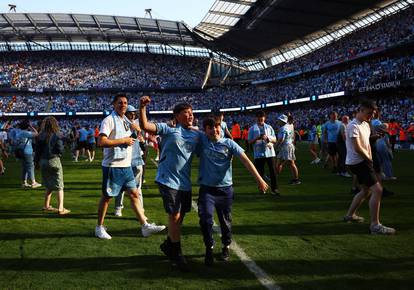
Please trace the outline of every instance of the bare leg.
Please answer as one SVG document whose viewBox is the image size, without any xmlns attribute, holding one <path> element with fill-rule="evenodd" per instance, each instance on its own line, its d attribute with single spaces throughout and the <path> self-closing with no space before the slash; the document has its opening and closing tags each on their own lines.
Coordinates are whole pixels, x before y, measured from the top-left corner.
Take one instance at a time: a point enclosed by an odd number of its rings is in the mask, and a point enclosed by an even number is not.
<svg viewBox="0 0 414 290">
<path fill-rule="evenodd" d="M 313 160 L 317 159 L 318 157 L 318 156 L 316 152 L 316 146 L 315 144 L 311 144 L 310 147 L 310 152 L 313 158 Z"/>
<path fill-rule="evenodd" d="M 50 207 L 50 204 L 52 191 L 51 191 L 47 189 L 46 189 L 44 197 L 44 204 L 43 208 L 47 209 L 48 208 Z"/>
<path fill-rule="evenodd" d="M 362 186 L 362 188 L 360 192 L 354 196 L 353 200 L 348 210 L 347 215 L 348 216 L 353 216 L 366 198 L 367 198 L 369 194 L 369 190 L 366 186 Z"/>
<path fill-rule="evenodd" d="M 64 192 L 63 190 L 59 190 L 58 193 L 58 209 L 59 211 L 63 211 L 64 207 Z"/>
<path fill-rule="evenodd" d="M 277 161 L 276 168 L 277 174 L 280 174 L 283 168 L 283 166 L 285 162 L 286 161 L 283 161 L 279 159 Z"/>
<path fill-rule="evenodd" d="M 181 228 L 182 220 L 180 212 L 175 214 L 171 214 L 169 215 L 168 224 L 168 235 L 170 238 L 172 242 L 179 242 L 181 237 Z"/>
<path fill-rule="evenodd" d="M 370 188 L 372 192 L 371 199 L 370 197 L 369 203 L 371 222 L 371 226 L 380 224 L 379 218 L 380 206 L 382 195 L 382 187 L 380 183 L 376 183 Z"/>
<path fill-rule="evenodd" d="M 131 206 L 135 214 L 141 225 L 145 224 L 146 222 L 146 218 L 144 214 L 142 205 L 138 196 L 138 190 L 136 189 L 132 190 L 128 190 L 131 202 Z"/>
<path fill-rule="evenodd" d="M 110 197 L 105 197 L 107 196 L 102 195 L 100 201 L 98 211 L 98 224 L 99 226 L 103 225 L 105 216 L 108 208 L 109 203 L 111 199 Z"/>
<path fill-rule="evenodd" d="M 290 165 L 291 171 L 293 178 L 293 179 L 297 179 L 299 178 L 298 175 L 298 170 L 294 160 L 291 160 L 289 161 Z"/>
</svg>

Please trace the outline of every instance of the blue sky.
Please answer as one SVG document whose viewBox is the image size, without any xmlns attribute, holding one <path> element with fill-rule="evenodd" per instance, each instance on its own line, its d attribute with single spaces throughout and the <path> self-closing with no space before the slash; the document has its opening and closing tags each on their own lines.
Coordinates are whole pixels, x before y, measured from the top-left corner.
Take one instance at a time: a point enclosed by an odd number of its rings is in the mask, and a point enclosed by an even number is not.
<svg viewBox="0 0 414 290">
<path fill-rule="evenodd" d="M 16 11 L 20 13 L 71 13 L 98 14 L 124 16 L 145 17 L 145 9 L 151 8 L 153 18 L 165 19 L 170 20 L 184 21 L 192 27 L 196 25 L 200 22 L 214 2 L 214 0 L 81 0 L 13 0 L 0 0 L 0 13 L 6 13 L 9 9 L 8 4 L 15 4 L 17 7 Z"/>
</svg>

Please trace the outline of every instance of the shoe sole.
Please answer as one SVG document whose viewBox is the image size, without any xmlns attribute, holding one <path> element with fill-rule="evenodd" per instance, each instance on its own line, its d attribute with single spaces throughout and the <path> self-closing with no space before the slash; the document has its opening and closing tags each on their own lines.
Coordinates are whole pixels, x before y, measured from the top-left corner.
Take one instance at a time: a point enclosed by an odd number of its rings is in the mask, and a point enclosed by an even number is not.
<svg viewBox="0 0 414 290">
<path fill-rule="evenodd" d="M 397 233 L 395 232 L 391 233 L 387 233 L 375 232 L 370 232 L 371 235 L 381 235 L 385 236 L 394 235 Z"/>
<path fill-rule="evenodd" d="M 110 240 L 113 238 L 111 237 L 107 238 L 103 237 L 98 237 L 100 236 L 95 235 L 96 238 L 103 240 Z"/>
<path fill-rule="evenodd" d="M 147 234 L 145 234 L 141 232 L 143 237 L 148 237 L 152 235 L 163 231 L 163 229 L 164 231 L 166 227 L 164 226 L 165 227 L 161 229 L 156 231 L 151 232 Z"/>
</svg>

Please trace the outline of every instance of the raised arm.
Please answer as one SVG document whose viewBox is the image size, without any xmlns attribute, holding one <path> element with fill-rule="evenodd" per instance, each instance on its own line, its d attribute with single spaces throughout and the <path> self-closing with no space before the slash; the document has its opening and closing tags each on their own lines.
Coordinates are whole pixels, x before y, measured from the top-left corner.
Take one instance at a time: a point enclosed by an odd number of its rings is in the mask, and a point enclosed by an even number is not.
<svg viewBox="0 0 414 290">
<path fill-rule="evenodd" d="M 150 133 L 155 134 L 157 130 L 156 125 L 153 123 L 148 121 L 146 113 L 146 107 L 150 102 L 151 100 L 149 96 L 142 96 L 140 100 L 140 105 L 139 120 L 141 128 L 145 131 Z"/>
<path fill-rule="evenodd" d="M 266 192 L 269 186 L 266 183 L 260 175 L 252 163 L 244 152 L 242 152 L 239 156 L 239 158 L 242 163 L 254 178 L 255 178 L 258 185 L 259 190 L 262 192 Z"/>
</svg>

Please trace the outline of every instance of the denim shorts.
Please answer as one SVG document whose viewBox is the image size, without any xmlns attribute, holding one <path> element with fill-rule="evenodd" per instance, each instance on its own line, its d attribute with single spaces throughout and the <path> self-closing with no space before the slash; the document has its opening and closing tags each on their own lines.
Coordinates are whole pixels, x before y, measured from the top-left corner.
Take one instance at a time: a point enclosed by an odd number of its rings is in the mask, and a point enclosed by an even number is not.
<svg viewBox="0 0 414 290">
<path fill-rule="evenodd" d="M 102 190 L 105 195 L 109 197 L 114 197 L 119 195 L 122 191 L 127 190 L 136 189 L 137 187 L 133 172 L 131 167 L 108 167 L 102 166 L 103 176 L 102 186 Z"/>
</svg>

